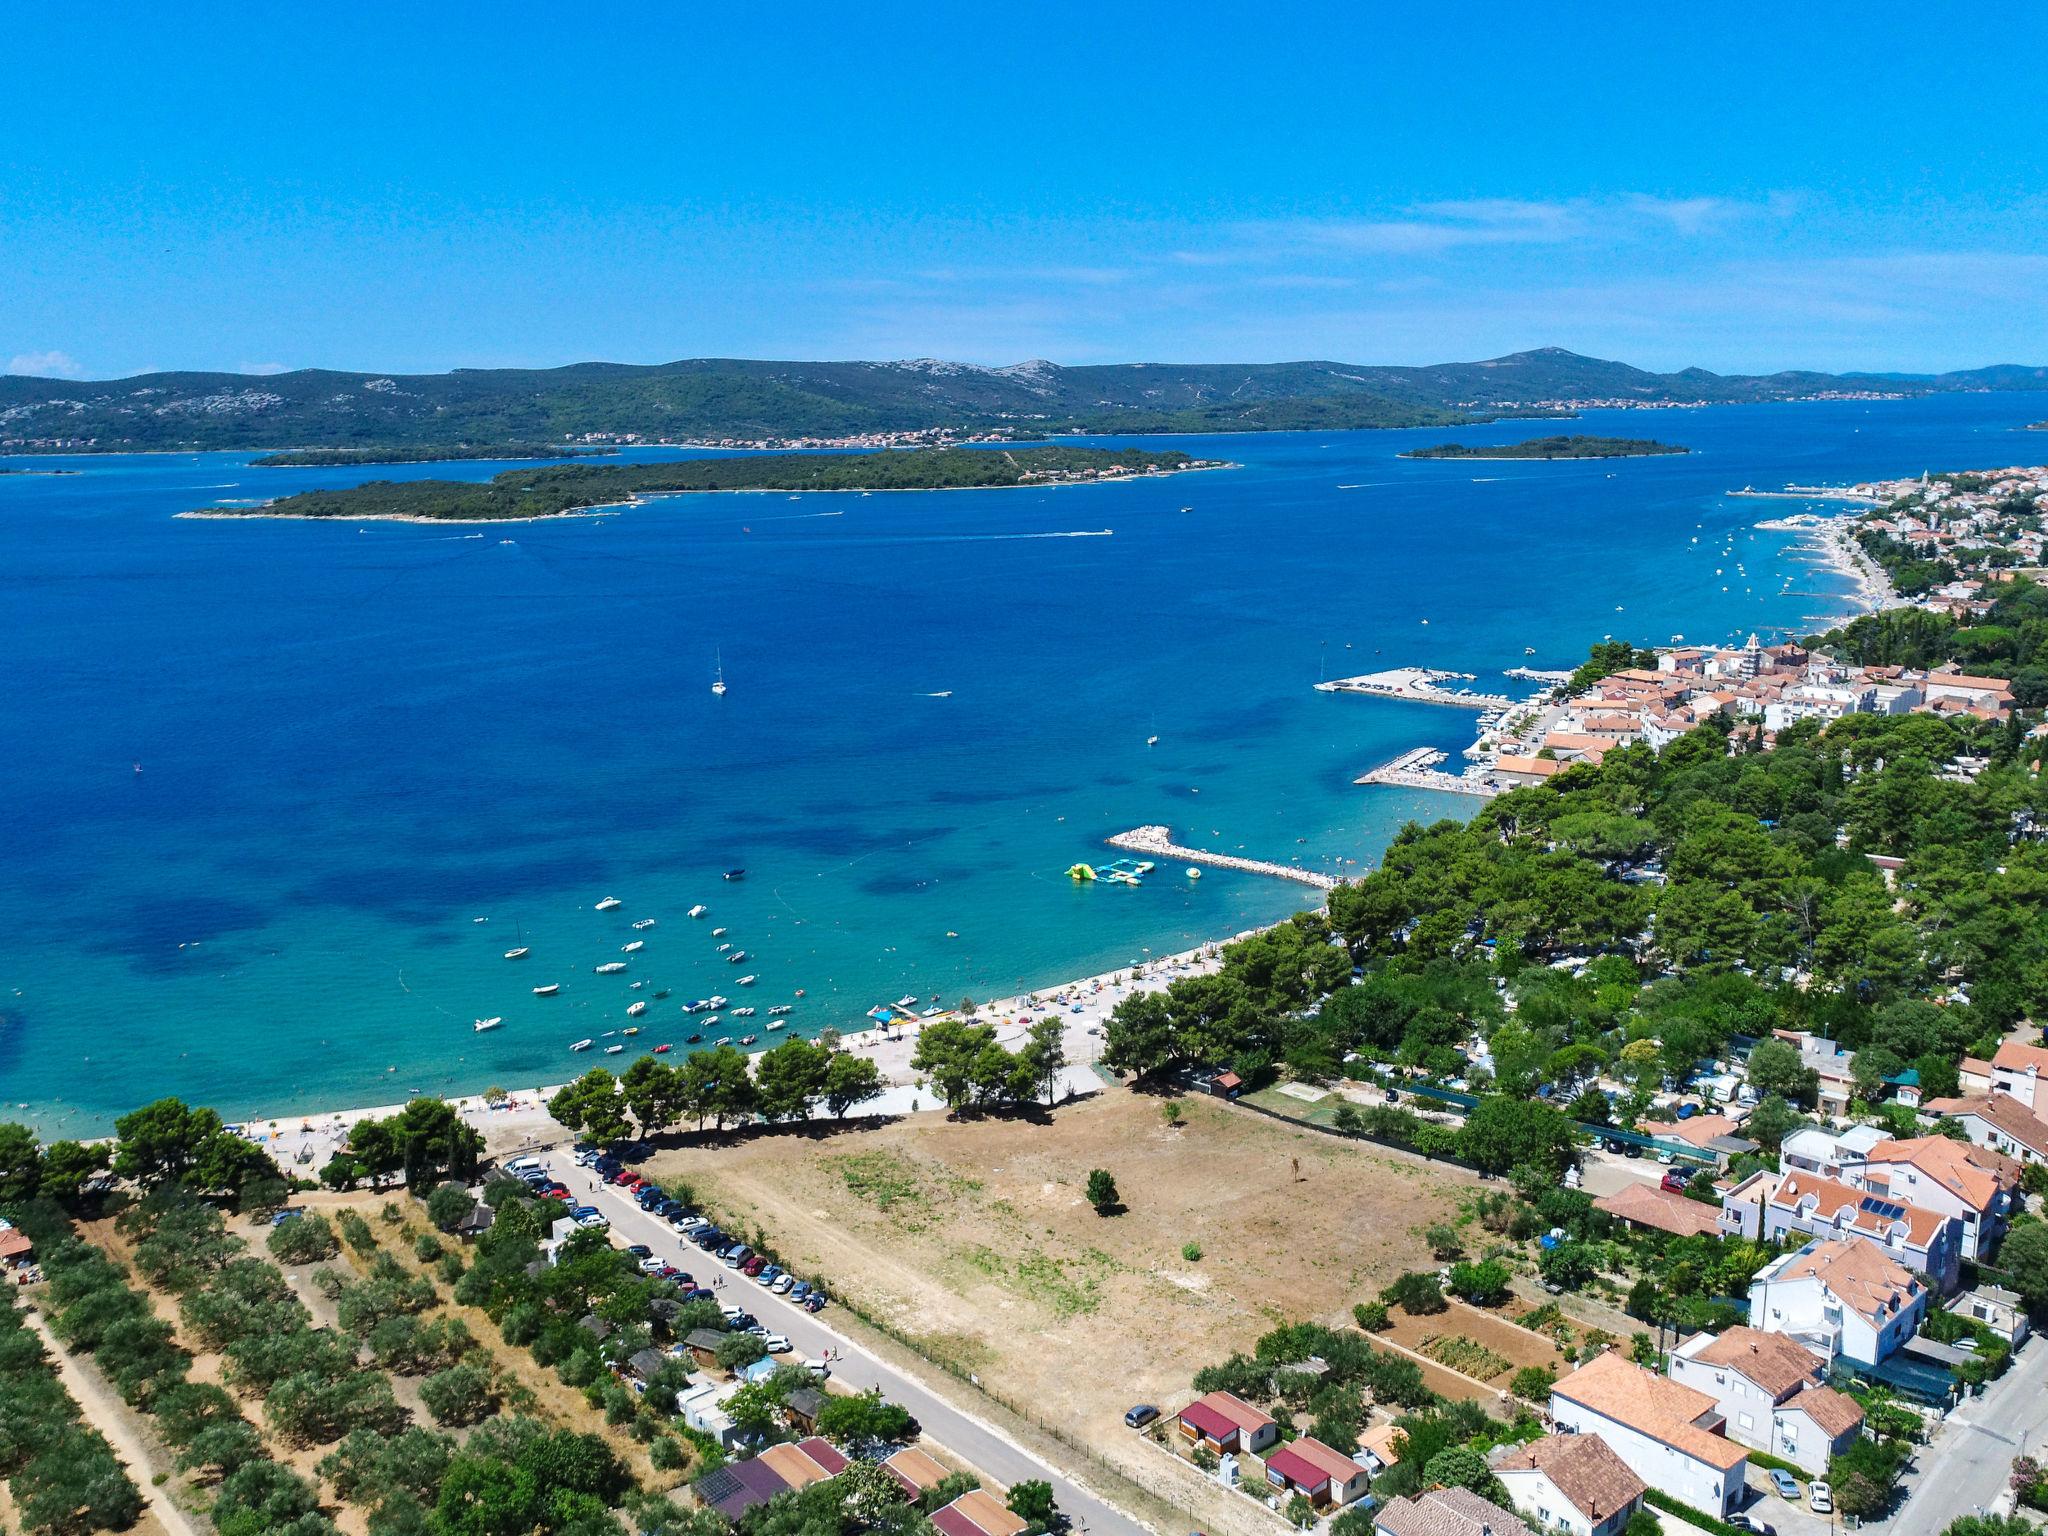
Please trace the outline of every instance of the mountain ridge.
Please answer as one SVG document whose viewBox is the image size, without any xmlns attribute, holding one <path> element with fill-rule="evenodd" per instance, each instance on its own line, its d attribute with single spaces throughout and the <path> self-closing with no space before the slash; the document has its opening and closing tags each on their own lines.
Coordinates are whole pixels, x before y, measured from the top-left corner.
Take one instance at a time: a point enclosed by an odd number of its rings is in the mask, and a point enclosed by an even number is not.
<svg viewBox="0 0 2048 1536">
<path fill-rule="evenodd" d="M 1649 405 L 1761 402 L 1833 394 L 1911 394 L 1998 389 L 2048 390 L 2048 367 L 2008 363 L 1938 374 L 1783 372 L 1729 376 L 1696 367 L 1661 374 L 1549 346 L 1482 360 L 1413 366 L 1337 362 L 1058 364 L 1039 357 L 997 367 L 939 359 L 823 361 L 697 358 L 648 365 L 591 360 L 545 369 L 459 369 L 424 375 L 306 368 L 276 375 L 174 370 L 98 382 L 0 375 L 0 451 L 476 445 L 628 437 L 660 441 L 780 441 L 938 432 L 1242 431 L 1291 426 L 1325 428 L 1455 425 L 1572 402 L 1627 402 Z"/>
</svg>

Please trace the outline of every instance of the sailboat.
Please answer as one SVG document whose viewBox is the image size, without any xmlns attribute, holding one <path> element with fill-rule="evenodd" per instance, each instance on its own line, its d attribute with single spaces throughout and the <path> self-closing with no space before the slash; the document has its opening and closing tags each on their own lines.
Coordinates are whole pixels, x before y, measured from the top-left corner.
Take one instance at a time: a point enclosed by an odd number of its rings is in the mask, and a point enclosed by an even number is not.
<svg viewBox="0 0 2048 1536">
<path fill-rule="evenodd" d="M 718 655 L 716 670 L 716 677 L 711 689 L 714 695 L 723 696 L 727 691 L 727 686 L 723 680 L 722 669 L 722 650 Z"/>
</svg>

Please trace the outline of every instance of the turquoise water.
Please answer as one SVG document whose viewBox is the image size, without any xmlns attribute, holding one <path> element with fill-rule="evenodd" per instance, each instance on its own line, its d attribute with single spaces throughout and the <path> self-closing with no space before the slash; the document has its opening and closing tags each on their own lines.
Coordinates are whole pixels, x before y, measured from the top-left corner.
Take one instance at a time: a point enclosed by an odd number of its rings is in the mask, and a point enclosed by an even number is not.
<svg viewBox="0 0 2048 1536">
<path fill-rule="evenodd" d="M 1840 587 L 1750 525 L 1793 504 L 1724 499 L 1725 489 L 2013 460 L 2038 396 L 1590 414 L 1572 430 L 1658 436 L 1697 448 L 1690 457 L 1579 465 L 1413 463 L 1394 455 L 1442 433 L 1276 434 L 1181 444 L 1245 467 L 1136 485 L 915 495 L 675 498 L 608 518 L 472 529 L 174 520 L 188 506 L 371 478 L 365 471 L 254 470 L 237 454 L 7 461 L 76 476 L 0 476 L 0 822 L 10 875 L 0 890 L 0 1098 L 53 1131 L 96 1130 L 129 1104 L 171 1091 L 239 1115 L 556 1081 L 591 1063 L 567 1044 L 623 1025 L 626 1004 L 665 986 L 633 1048 L 685 1039 L 678 1003 L 717 991 L 760 1007 L 795 1001 L 795 1027 L 847 1026 L 899 994 L 986 997 L 1106 969 L 1275 919 L 1314 898 L 1304 887 L 1214 870 L 1196 884 L 1167 868 L 1137 889 L 1074 886 L 1062 872 L 1119 829 L 1165 821 L 1187 842 L 1351 869 L 1371 860 L 1405 819 L 1467 814 L 1470 801 L 1352 786 L 1354 775 L 1412 745 L 1469 743 L 1466 713 L 1314 693 L 1317 677 L 1416 663 L 1490 674 L 1523 661 L 1568 665 L 1598 636 L 1708 639 L 1791 626 L 1838 607 Z M 652 916 L 626 977 L 593 975 Z M 716 924 L 751 955 L 734 968 L 713 951 Z M 1530 430 L 1510 423 L 1458 436 L 1510 442 Z M 374 471 L 486 476 L 500 465 Z M 720 653 L 730 694 L 708 691 Z"/>
</svg>

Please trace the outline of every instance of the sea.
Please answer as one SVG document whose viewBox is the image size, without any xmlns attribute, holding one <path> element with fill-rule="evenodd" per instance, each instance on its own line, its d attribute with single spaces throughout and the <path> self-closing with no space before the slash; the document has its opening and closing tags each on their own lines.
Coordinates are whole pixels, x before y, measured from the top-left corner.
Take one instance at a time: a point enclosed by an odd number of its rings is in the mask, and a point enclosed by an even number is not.
<svg viewBox="0 0 2048 1536">
<path fill-rule="evenodd" d="M 171 1093 L 238 1119 L 556 1082 L 702 1031 L 681 1006 L 727 994 L 714 1040 L 759 1033 L 782 1003 L 794 1032 L 860 1028 L 878 1003 L 992 998 L 1134 964 L 1279 919 L 1320 899 L 1303 884 L 1166 861 L 1138 886 L 1075 882 L 1069 867 L 1113 858 L 1106 836 L 1162 823 L 1184 844 L 1348 874 L 1365 872 L 1404 823 L 1471 815 L 1473 799 L 1354 785 L 1356 775 L 1416 745 L 1460 753 L 1476 724 L 1468 711 L 1316 692 L 1316 681 L 1402 665 L 1472 672 L 1474 689 L 1524 691 L 1503 669 L 1571 667 L 1602 637 L 1703 642 L 1809 633 L 1845 610 L 1847 584 L 1790 535 L 1753 526 L 1802 507 L 1725 493 L 2025 460 L 2041 396 L 1986 394 L 1586 414 L 1568 424 L 1127 440 L 1229 458 L 1238 467 L 1134 483 L 945 493 L 718 494 L 668 498 L 606 515 L 484 527 L 177 519 L 173 513 L 382 478 L 490 476 L 496 462 L 333 470 L 253 468 L 246 453 L 5 458 L 0 501 L 0 1111 L 54 1136 L 100 1133 L 133 1104 Z M 1446 439 L 1503 443 L 1554 430 L 1665 439 L 1688 455 L 1575 463 L 1404 461 L 1401 451 Z M 613 1057 L 569 1051 L 584 1037 L 628 1047 Z"/>
</svg>

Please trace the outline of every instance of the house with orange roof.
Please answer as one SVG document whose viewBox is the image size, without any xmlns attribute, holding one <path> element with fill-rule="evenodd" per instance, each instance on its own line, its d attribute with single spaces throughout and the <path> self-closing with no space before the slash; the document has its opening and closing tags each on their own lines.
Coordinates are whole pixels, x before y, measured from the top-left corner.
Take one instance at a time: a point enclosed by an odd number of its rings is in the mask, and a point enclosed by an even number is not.
<svg viewBox="0 0 2048 1536">
<path fill-rule="evenodd" d="M 1676 1236 L 1717 1235 L 1721 1230 L 1721 1216 L 1714 1207 L 1675 1192 L 1632 1180 L 1618 1192 L 1593 1198 L 1593 1206 L 1634 1228 L 1659 1231 Z"/>
<path fill-rule="evenodd" d="M 2012 1213 L 2020 1208 L 2019 1163 L 1991 1148 L 1938 1136 L 1885 1140 L 1867 1150 L 1861 1165 L 1844 1170 L 1844 1180 L 1857 1187 L 1936 1212 L 1956 1215 L 1963 1223 L 1963 1257 L 1973 1260 L 1990 1257 L 2005 1231 Z"/>
<path fill-rule="evenodd" d="M 1726 1437 L 1724 1420 L 1713 1397 L 1646 1369 L 1609 1349 L 1555 1384 L 1550 1398 L 1550 1418 L 1561 1432 L 1598 1436 L 1650 1488 L 1716 1516 L 1724 1515 L 1746 1497 L 1747 1450 Z"/>
<path fill-rule="evenodd" d="M 1686 1341 L 1668 1357 L 1671 1379 L 1715 1398 L 1730 1438 L 1818 1475 L 1824 1473 L 1830 1457 L 1840 1453 L 1861 1433 L 1864 1410 L 1852 1399 L 1825 1384 L 1825 1373 L 1818 1359 L 1790 1336 L 1739 1326 L 1717 1335 L 1701 1333 Z"/>
<path fill-rule="evenodd" d="M 2011 1041 L 2001 1044 L 1990 1063 L 1991 1091 L 2010 1095 L 2031 1109 L 2036 1107 L 2036 1095 L 2043 1078 L 2048 1078 L 2048 1048 Z M 2048 1108 L 2048 1102 L 2039 1107 Z"/>
<path fill-rule="evenodd" d="M 1344 1507 L 1366 1493 L 1370 1477 L 1366 1465 L 1306 1434 L 1271 1451 L 1264 1459 L 1267 1483 L 1284 1495 L 1299 1493 L 1316 1506 Z"/>
<path fill-rule="evenodd" d="M 1972 1145 L 1993 1150 L 2021 1164 L 2048 1164 L 2048 1123 L 2018 1098 L 2003 1092 L 1974 1097 L 1930 1100 L 1923 1107 L 1923 1111 L 1952 1120 L 1962 1128 Z M 2048 1110 L 2048 1098 L 2044 1098 L 2042 1107 Z"/>
<path fill-rule="evenodd" d="M 1517 1510 L 1547 1531 L 1563 1531 L 1575 1536 L 1618 1536 L 1641 1505 L 1647 1485 L 1598 1435 L 1548 1435 L 1516 1448 L 1493 1469 Z"/>
<path fill-rule="evenodd" d="M 1873 1243 L 1890 1258 L 1925 1276 L 1938 1292 L 1945 1293 L 1955 1288 L 1961 1260 L 1962 1222 L 1956 1215 L 1940 1213 L 1808 1172 L 1796 1171 L 1778 1175 L 1758 1174 L 1765 1183 L 1757 1189 L 1761 1237 L 1776 1244 L 1808 1237 L 1843 1237 Z M 1726 1198 L 1735 1200 L 1743 1185 Z"/>
<path fill-rule="evenodd" d="M 1826 1361 L 1839 1357 L 1868 1368 L 1879 1364 L 1915 1335 L 1925 1317 L 1932 1293 L 1924 1281 L 1873 1245 L 1858 1239 L 1816 1239 L 1768 1264 L 1753 1277 L 1750 1288 L 1750 1327 L 1789 1336 Z"/>
<path fill-rule="evenodd" d="M 984 1490 L 974 1489 L 930 1515 L 930 1523 L 941 1536 L 1022 1536 L 1029 1523 L 1011 1511 L 993 1495 Z"/>
</svg>

